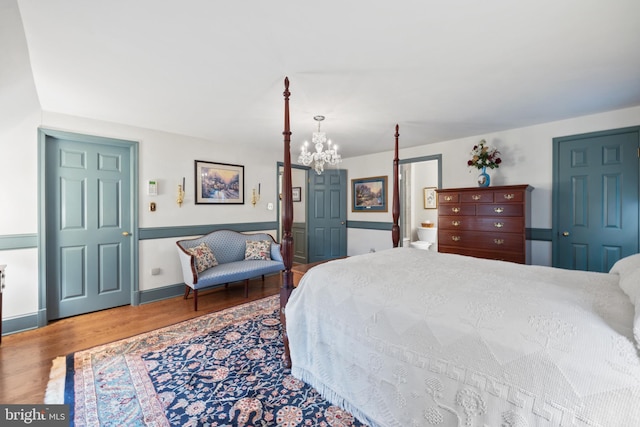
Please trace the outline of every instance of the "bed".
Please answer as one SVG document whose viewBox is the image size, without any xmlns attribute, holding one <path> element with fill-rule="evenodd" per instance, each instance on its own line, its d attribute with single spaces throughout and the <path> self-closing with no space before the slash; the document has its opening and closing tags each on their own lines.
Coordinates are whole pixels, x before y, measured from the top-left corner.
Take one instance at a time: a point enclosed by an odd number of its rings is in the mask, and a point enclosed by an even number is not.
<svg viewBox="0 0 640 427">
<path fill-rule="evenodd" d="M 308 270 L 294 292 L 287 269 L 289 228 L 287 167 L 288 153 L 288 79 L 285 84 L 285 171 L 283 179 L 283 256 L 285 260 L 281 300 L 287 362 L 291 364 L 292 375 L 312 385 L 327 399 L 372 426 L 509 426 L 640 426 L 640 359 L 637 348 L 640 337 L 640 295 L 640 253 L 619 260 L 608 274 L 525 265 L 398 247 L 397 219 L 394 193 L 393 249 L 328 262 Z M 398 129 L 396 125 L 395 170 L 397 166 Z"/>
</svg>

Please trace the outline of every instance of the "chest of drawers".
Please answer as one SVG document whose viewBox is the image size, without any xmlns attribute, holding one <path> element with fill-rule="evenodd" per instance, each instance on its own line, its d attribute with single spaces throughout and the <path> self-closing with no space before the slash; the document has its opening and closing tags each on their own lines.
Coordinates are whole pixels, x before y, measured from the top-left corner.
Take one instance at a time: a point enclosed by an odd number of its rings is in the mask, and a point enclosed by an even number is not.
<svg viewBox="0 0 640 427">
<path fill-rule="evenodd" d="M 526 238 L 526 231 L 530 224 L 530 197 L 533 187 L 526 185 L 462 188 L 437 190 L 438 200 L 438 252 L 453 253 L 483 258 L 502 260 L 525 264 L 530 264 L 530 244 Z"/>
</svg>

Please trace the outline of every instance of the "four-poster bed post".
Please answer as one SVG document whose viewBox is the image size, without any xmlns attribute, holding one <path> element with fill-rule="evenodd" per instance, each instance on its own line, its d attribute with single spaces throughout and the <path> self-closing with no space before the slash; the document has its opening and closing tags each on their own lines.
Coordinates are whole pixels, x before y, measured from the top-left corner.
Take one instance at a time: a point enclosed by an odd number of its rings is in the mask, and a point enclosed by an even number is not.
<svg viewBox="0 0 640 427">
<path fill-rule="evenodd" d="M 287 76 L 284 81 L 285 89 L 283 93 L 284 99 L 284 165 L 282 187 L 282 220 L 283 228 L 281 245 L 281 250 L 285 269 L 282 276 L 282 285 L 280 291 L 280 318 L 283 330 L 283 334 L 285 365 L 287 368 L 291 367 L 288 334 L 287 336 L 285 307 L 287 302 L 293 289 L 293 274 L 291 270 L 293 259 L 293 240 L 292 233 L 293 211 L 290 147 L 290 136 L 291 138 L 289 111 L 289 81 Z"/>
<path fill-rule="evenodd" d="M 396 123 L 395 132 L 395 144 L 393 166 L 393 197 L 392 216 L 393 220 L 392 231 L 392 237 L 393 247 L 395 248 L 399 246 L 400 234 L 400 228 L 398 224 L 399 220 L 400 211 L 399 188 L 399 151 L 398 147 L 399 133 L 399 125 Z"/>
<path fill-rule="evenodd" d="M 287 368 L 291 368 L 289 341 L 287 333 L 285 307 L 294 288 L 293 283 L 293 274 L 291 270 L 293 262 L 293 239 L 292 234 L 293 212 L 293 204 L 291 174 L 290 141 L 291 137 L 289 109 L 289 80 L 287 76 L 284 81 L 285 89 L 283 93 L 284 99 L 284 166 L 282 186 L 282 223 L 283 227 L 281 243 L 281 250 L 285 269 L 282 276 L 282 285 L 280 291 L 280 318 L 283 330 L 284 354 L 284 363 Z M 400 228 L 398 224 L 400 209 L 398 174 L 399 159 L 398 154 L 399 124 L 395 126 L 395 147 L 393 165 L 393 201 L 392 214 L 393 218 L 392 233 L 393 248 L 398 247 L 400 238 Z"/>
</svg>

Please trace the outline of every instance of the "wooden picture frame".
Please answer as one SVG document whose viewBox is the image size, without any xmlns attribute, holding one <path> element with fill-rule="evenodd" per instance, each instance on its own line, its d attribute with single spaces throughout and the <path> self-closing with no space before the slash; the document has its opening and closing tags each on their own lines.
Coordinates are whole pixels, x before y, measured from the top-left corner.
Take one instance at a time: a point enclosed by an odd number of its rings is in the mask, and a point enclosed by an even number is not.
<svg viewBox="0 0 640 427">
<path fill-rule="evenodd" d="M 232 164 L 195 160 L 195 204 L 221 205 L 226 204 L 245 204 L 244 177 L 244 166 Z"/>
<path fill-rule="evenodd" d="M 437 209 L 437 200 L 438 200 L 437 196 L 436 187 L 429 187 L 423 189 L 424 206 L 424 209 Z"/>
<path fill-rule="evenodd" d="M 292 201 L 295 202 L 301 202 L 301 187 L 292 187 Z"/>
<path fill-rule="evenodd" d="M 388 212 L 388 199 L 387 176 L 378 176 L 368 178 L 352 179 L 352 212 Z"/>
</svg>

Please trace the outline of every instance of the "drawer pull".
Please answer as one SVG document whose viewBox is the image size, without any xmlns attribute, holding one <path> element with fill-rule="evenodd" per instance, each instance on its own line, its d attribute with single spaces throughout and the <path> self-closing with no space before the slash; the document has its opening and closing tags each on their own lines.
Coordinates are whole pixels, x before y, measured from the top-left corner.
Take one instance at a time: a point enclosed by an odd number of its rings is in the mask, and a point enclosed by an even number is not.
<svg viewBox="0 0 640 427">
<path fill-rule="evenodd" d="M 452 225 L 456 227 L 460 225 L 461 223 L 461 221 L 453 220 L 451 223 Z"/>
<path fill-rule="evenodd" d="M 461 237 L 459 236 L 451 236 L 452 241 L 453 241 L 457 242 L 461 240 Z"/>
<path fill-rule="evenodd" d="M 496 207 L 495 209 L 494 207 L 494 212 L 499 213 L 500 213 L 504 212 L 504 208 L 500 207 Z"/>
<path fill-rule="evenodd" d="M 504 239 L 494 239 L 494 243 L 497 245 L 501 245 L 504 244 Z"/>
<path fill-rule="evenodd" d="M 458 207 L 454 207 L 451 209 L 454 213 L 458 213 L 460 212 L 460 208 Z"/>
<path fill-rule="evenodd" d="M 477 201 L 481 199 L 483 197 L 480 195 L 472 195 L 471 198 L 475 201 Z"/>
<path fill-rule="evenodd" d="M 447 195 L 445 195 L 444 198 L 445 201 L 451 201 L 453 200 L 453 196 Z"/>
<path fill-rule="evenodd" d="M 508 200 L 511 200 L 515 198 L 515 195 L 513 194 L 504 194 L 504 198 Z"/>
<path fill-rule="evenodd" d="M 494 227 L 498 228 L 502 228 L 504 225 L 504 223 L 500 222 L 496 222 L 495 224 L 494 222 Z"/>
</svg>

